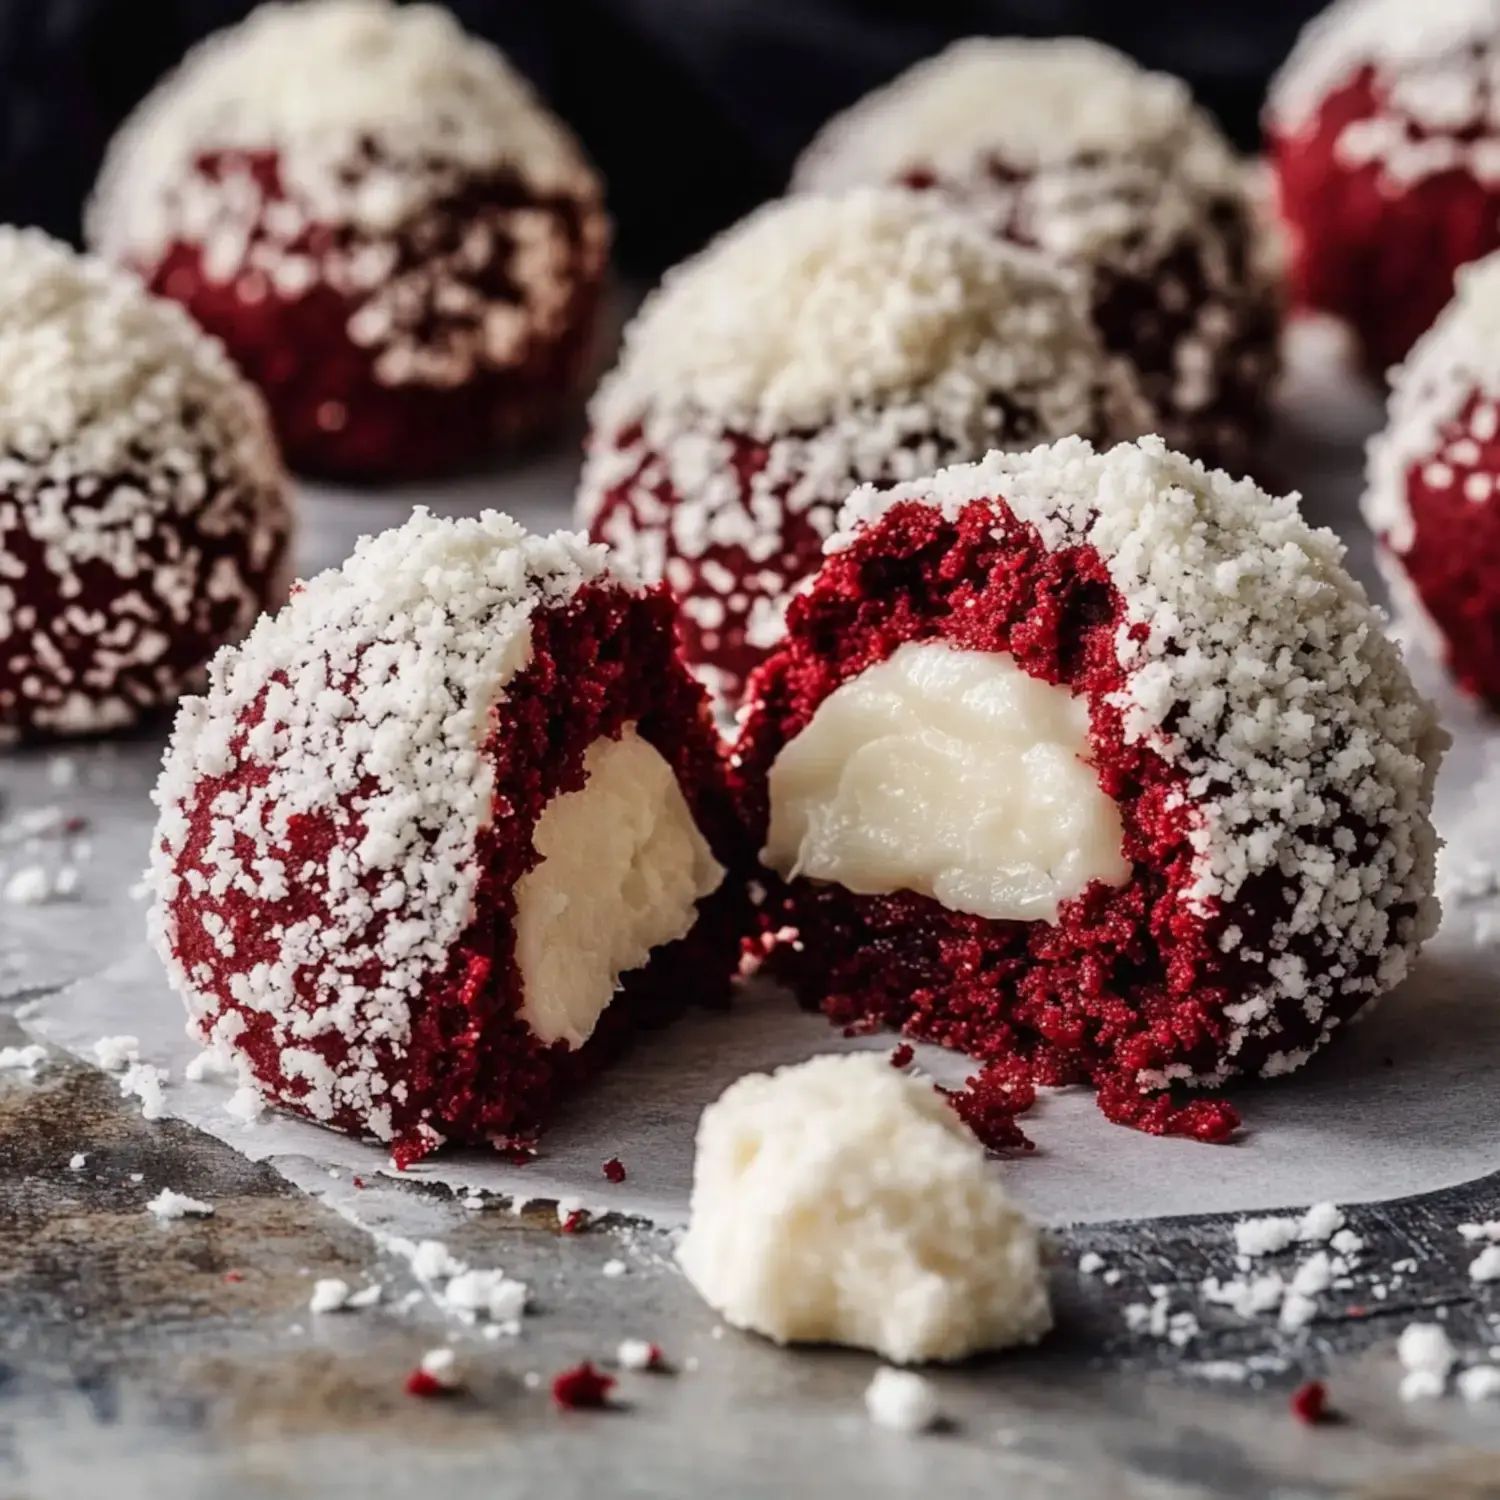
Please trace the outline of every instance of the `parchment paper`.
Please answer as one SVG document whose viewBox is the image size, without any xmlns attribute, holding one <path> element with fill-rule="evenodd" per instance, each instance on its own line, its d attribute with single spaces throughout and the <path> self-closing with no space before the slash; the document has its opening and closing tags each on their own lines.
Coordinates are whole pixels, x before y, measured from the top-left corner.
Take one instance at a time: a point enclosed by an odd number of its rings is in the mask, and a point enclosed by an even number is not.
<svg viewBox="0 0 1500 1500">
<path fill-rule="evenodd" d="M 1457 741 L 1440 785 L 1439 820 L 1451 844 L 1445 860 L 1449 915 L 1415 978 L 1298 1075 L 1234 1093 L 1248 1128 L 1240 1143 L 1224 1147 L 1148 1138 L 1106 1124 L 1086 1090 L 1049 1093 L 1024 1123 L 1039 1149 L 996 1164 L 1016 1194 L 1048 1222 L 1077 1222 L 1384 1199 L 1457 1184 L 1500 1169 L 1500 903 L 1473 879 L 1473 866 L 1500 865 L 1495 796 L 1484 786 L 1500 736 L 1445 685 L 1435 665 L 1413 644 L 1413 666 L 1425 689 L 1438 698 Z M 129 894 L 143 865 L 153 814 L 147 797 L 163 742 L 160 728 L 134 741 L 65 753 L 70 770 L 58 770 L 59 753 L 31 752 L 0 762 L 0 880 L 23 858 L 79 869 L 77 895 L 40 907 L 0 907 L 0 998 L 68 986 L 34 1004 L 24 1023 L 33 1034 L 86 1058 L 100 1035 L 134 1033 L 146 1060 L 169 1068 L 168 1111 L 306 1183 L 308 1163 L 371 1175 L 391 1170 L 381 1150 L 272 1113 L 246 1127 L 223 1113 L 227 1085 L 182 1080 L 195 1048 L 184 1034 L 182 1012 L 142 938 L 143 905 Z M 772 988 L 752 987 L 730 1014 L 697 1014 L 638 1045 L 555 1125 L 538 1160 L 520 1169 L 475 1154 L 444 1155 L 408 1174 L 423 1181 L 533 1199 L 565 1197 L 674 1225 L 685 1218 L 695 1120 L 704 1105 L 741 1073 L 848 1047 L 890 1047 L 890 1037 L 848 1042 Z M 1319 365 L 1320 351 L 1300 351 L 1277 455 L 1281 476 L 1305 490 L 1309 515 L 1349 538 L 1352 567 L 1378 588 L 1356 509 L 1362 440 L 1380 408 Z M 566 450 L 506 478 L 376 497 L 310 490 L 304 498 L 303 572 L 337 562 L 360 532 L 398 523 L 416 500 L 449 515 L 497 504 L 535 527 L 564 524 L 576 464 Z M 48 834 L 26 847 L 4 839 L 26 813 L 50 805 L 90 823 L 82 835 Z M 963 1061 L 923 1047 L 918 1062 L 945 1082 L 963 1077 Z M 627 1180 L 616 1187 L 602 1179 L 601 1163 L 615 1155 L 627 1166 Z M 77 859 L 76 836 L 90 844 Z"/>
</svg>

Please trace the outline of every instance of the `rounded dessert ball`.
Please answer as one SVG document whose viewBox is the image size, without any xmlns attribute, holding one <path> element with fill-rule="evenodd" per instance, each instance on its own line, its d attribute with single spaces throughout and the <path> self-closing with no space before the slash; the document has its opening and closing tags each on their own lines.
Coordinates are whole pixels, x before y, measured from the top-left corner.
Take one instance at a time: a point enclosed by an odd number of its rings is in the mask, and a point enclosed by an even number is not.
<svg viewBox="0 0 1500 1500">
<path fill-rule="evenodd" d="M 580 536 L 533 537 L 502 514 L 440 522 L 419 509 L 406 525 L 362 542 L 346 564 L 299 587 L 289 605 L 212 663 L 210 692 L 183 704 L 155 796 L 161 814 L 152 853 L 153 938 L 201 1041 L 236 1058 L 245 1082 L 273 1103 L 335 1128 L 390 1142 L 409 1161 L 445 1142 L 525 1144 L 564 1096 L 636 1028 L 726 988 L 736 959 L 735 814 L 705 697 L 676 654 L 673 604 L 664 589 L 644 590 Z"/>
<path fill-rule="evenodd" d="M 569 402 L 590 355 L 610 236 L 600 182 L 570 135 L 494 48 L 463 33 L 448 12 L 430 5 L 397 6 L 388 0 L 308 0 L 269 4 L 197 47 L 131 116 L 110 149 L 87 219 L 92 244 L 192 310 L 266 393 L 287 458 L 299 471 L 366 481 L 419 477 L 461 466 L 554 423 Z"/>
<path fill-rule="evenodd" d="M 1500 6 L 1493 0 L 1339 0 L 1308 26 L 1272 86 L 1264 121 L 1289 241 L 1291 297 L 1297 309 L 1334 316 L 1351 329 L 1369 372 L 1378 378 L 1405 355 L 1451 298 L 1456 268 L 1500 247 L 1500 35 Z"/>
<path fill-rule="evenodd" d="M 172 701 L 200 679 L 203 666 L 221 644 L 242 637 L 261 610 L 280 601 L 291 522 L 286 481 L 260 398 L 236 371 L 218 343 L 203 334 L 180 308 L 151 296 L 133 279 L 34 231 L 0 227 L 0 573 L 0 743 L 23 737 L 95 733 L 122 728 Z"/>
<path fill-rule="evenodd" d="M 1401 980 L 1436 923 L 1432 786 L 1446 740 L 1331 533 L 1308 528 L 1294 504 L 1174 454 L 1152 437 L 1101 455 L 1077 438 L 851 498 L 823 569 L 790 609 L 787 639 L 753 677 L 739 746 L 749 821 L 779 886 L 768 899 L 769 965 L 839 1024 L 893 1026 L 1049 1084 L 1092 1081 L 1110 1117 L 1148 1129 L 1222 1136 L 1235 1118 L 1220 1100 L 1180 1105 L 1175 1087 L 1293 1071 L 1360 1009 Z"/>
<path fill-rule="evenodd" d="M 580 521 L 652 578 L 665 577 L 680 598 L 687 657 L 721 698 L 733 703 L 747 674 L 779 634 L 787 593 L 818 564 L 842 502 L 859 483 L 891 484 L 985 452 L 1076 432 L 1104 439 L 1141 432 L 1145 413 L 1132 383 L 1111 367 L 1069 287 L 1039 259 L 998 243 L 946 205 L 898 190 L 875 189 L 768 204 L 667 277 L 626 332 L 623 357 L 592 402 L 589 447 L 577 503 Z"/>
<path fill-rule="evenodd" d="M 1243 473 L 1265 435 L 1277 358 L 1280 300 L 1244 170 L 1215 124 L 1177 77 L 1143 70 L 1120 52 L 1090 41 L 974 38 L 923 62 L 833 120 L 814 140 L 795 169 L 793 189 L 825 191 L 868 182 L 898 182 L 940 195 L 968 212 L 999 237 L 1036 248 L 1080 279 L 1105 346 L 1134 370 L 1152 407 L 1151 427 L 1176 447 Z"/>
<path fill-rule="evenodd" d="M 699 1294 L 731 1324 L 785 1343 L 835 1343 L 870 1349 L 897 1363 L 961 1359 L 976 1352 L 1038 1341 L 1052 1322 L 1037 1229 L 1007 1195 L 981 1144 L 931 1083 L 893 1069 L 883 1053 L 817 1057 L 803 1064 L 741 1078 L 704 1111 L 697 1134 L 690 1225 L 678 1251 L 679 1262 Z"/>
<path fill-rule="evenodd" d="M 1500 258 L 1499 254 L 1460 271 L 1457 296 L 1394 374 L 1386 427 L 1370 444 L 1364 513 L 1380 544 L 1377 554 L 1400 616 L 1422 634 L 1465 691 L 1500 709 Z"/>
</svg>

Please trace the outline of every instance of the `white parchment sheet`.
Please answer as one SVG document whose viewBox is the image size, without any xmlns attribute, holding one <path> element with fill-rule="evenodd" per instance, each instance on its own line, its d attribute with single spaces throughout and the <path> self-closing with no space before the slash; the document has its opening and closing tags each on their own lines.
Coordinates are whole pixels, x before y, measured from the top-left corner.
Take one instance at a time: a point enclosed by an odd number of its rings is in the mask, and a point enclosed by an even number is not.
<svg viewBox="0 0 1500 1500">
<path fill-rule="evenodd" d="M 1150 1138 L 1108 1125 L 1083 1089 L 1048 1093 L 1023 1123 L 1038 1150 L 996 1163 L 1017 1195 L 1048 1222 L 1091 1221 L 1288 1206 L 1320 1200 L 1377 1201 L 1464 1182 L 1500 1169 L 1500 902 L 1470 890 L 1449 898 L 1445 925 L 1413 980 L 1296 1076 L 1235 1091 L 1247 1128 L 1239 1143 L 1223 1146 Z M 87 1058 L 101 1035 L 137 1035 L 144 1060 L 170 1069 L 167 1110 L 255 1158 L 277 1163 L 305 1183 L 307 1162 L 373 1175 L 390 1169 L 381 1150 L 272 1113 L 249 1127 L 224 1114 L 228 1085 L 183 1081 L 195 1049 L 184 1033 L 182 1011 L 143 940 L 144 906 L 131 892 L 143 865 L 153 816 L 148 794 L 161 737 L 65 753 L 32 752 L 0 761 L 0 879 L 24 858 L 77 863 L 77 895 L 35 908 L 0 908 L 0 999 L 72 981 L 31 1008 L 24 1025 L 37 1036 Z M 847 1041 L 771 987 L 752 987 L 731 1012 L 694 1014 L 670 1030 L 647 1037 L 558 1121 L 535 1162 L 518 1168 L 479 1154 L 445 1154 L 409 1174 L 420 1180 L 534 1199 L 569 1197 L 674 1225 L 685 1218 L 695 1123 L 701 1108 L 737 1076 L 832 1049 L 892 1046 L 891 1037 Z M 1276 456 L 1280 474 L 1306 492 L 1308 514 L 1347 536 L 1354 569 L 1378 588 L 1356 511 L 1360 442 L 1379 409 L 1335 383 L 1309 358 L 1287 385 L 1287 427 Z M 564 525 L 575 464 L 566 453 L 516 475 L 413 495 L 355 496 L 317 492 L 306 495 L 303 572 L 338 561 L 359 533 L 397 523 L 416 500 L 452 515 L 496 504 L 534 526 Z M 1462 885 L 1475 865 L 1500 864 L 1500 778 L 1489 793 L 1481 783 L 1500 749 L 1500 732 L 1455 696 L 1414 646 L 1413 669 L 1439 701 L 1457 740 L 1440 786 L 1439 819 L 1451 846 L 1444 860 L 1447 884 Z M 88 821 L 83 851 L 60 834 L 4 841 L 26 812 L 50 806 Z M 920 1063 L 948 1082 L 963 1077 L 963 1062 L 923 1047 Z M 600 1165 L 618 1155 L 629 1175 L 618 1187 L 605 1182 Z"/>
</svg>

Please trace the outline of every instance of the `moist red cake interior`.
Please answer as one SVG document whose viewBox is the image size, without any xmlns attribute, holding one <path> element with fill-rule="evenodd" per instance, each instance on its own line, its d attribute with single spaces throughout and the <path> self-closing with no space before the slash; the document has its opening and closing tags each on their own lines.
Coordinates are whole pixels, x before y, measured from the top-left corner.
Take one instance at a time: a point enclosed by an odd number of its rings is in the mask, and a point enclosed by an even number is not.
<svg viewBox="0 0 1500 1500">
<path fill-rule="evenodd" d="M 584 1047 L 540 1043 L 521 1016 L 522 986 L 514 950 L 515 884 L 539 862 L 530 834 L 549 801 L 584 785 L 584 753 L 600 737 L 617 737 L 628 723 L 671 764 L 700 830 L 722 863 L 731 864 L 739 838 L 719 750 L 701 692 L 671 655 L 672 601 L 663 589 L 642 596 L 587 585 L 565 607 L 533 614 L 531 663 L 506 688 L 494 733 L 483 751 L 495 763 L 496 813 L 475 854 L 482 870 L 473 919 L 442 974 L 434 975 L 412 1011 L 411 1036 L 399 1060 L 389 1046 L 379 1048 L 381 1077 L 406 1084 L 404 1100 L 392 1100 L 396 1159 L 408 1164 L 439 1144 L 425 1124 L 451 1140 L 524 1146 L 563 1096 L 596 1070 L 637 1029 L 669 1019 L 690 1000 L 711 1001 L 727 990 L 739 928 L 733 880 L 702 904 L 700 920 L 688 937 L 659 949 L 649 965 L 628 975 Z M 214 972 L 214 991 L 226 997 L 229 977 L 275 955 L 253 903 L 230 892 L 223 909 L 237 945 L 231 966 L 195 922 L 179 919 L 183 965 L 205 964 Z M 236 1042 L 267 1089 L 292 1108 L 302 1086 L 287 1074 L 271 1016 L 228 1002 L 244 1016 L 245 1028 Z M 242 761 L 243 772 L 200 782 L 188 812 L 191 831 L 179 864 L 184 873 L 200 865 L 215 795 L 229 784 L 265 784 L 267 770 Z M 325 868 L 331 851 L 352 836 L 328 818 L 297 816 L 280 857 L 293 871 L 309 860 Z M 273 914 L 279 923 L 320 919 L 323 897 L 294 888 Z M 348 1052 L 348 1040 L 336 1029 L 303 1042 L 335 1066 Z M 358 1133 L 362 1122 L 347 1111 L 326 1123 Z M 185 882 L 175 900 L 183 919 L 193 899 Z M 252 715 L 238 729 L 237 745 L 256 722 Z M 358 972 L 352 982 L 372 985 L 377 975 Z M 254 853 L 241 835 L 243 858 Z"/>
<path fill-rule="evenodd" d="M 587 263 L 585 219 L 599 209 L 567 193 L 541 193 L 512 168 L 472 176 L 382 243 L 396 252 L 391 277 L 457 251 L 472 227 L 494 213 L 523 208 L 547 214 L 562 227 L 573 257 L 568 305 L 555 316 L 556 335 L 533 330 L 524 358 L 503 370 L 486 365 L 449 384 L 385 384 L 374 375 L 375 352 L 352 342 L 347 325 L 360 303 L 318 279 L 296 297 L 279 291 L 272 276 L 248 263 L 249 250 L 264 246 L 277 264 L 292 256 L 320 262 L 331 252 L 356 250 L 366 239 L 356 228 L 311 222 L 290 242 L 269 235 L 263 213 L 250 238 L 246 261 L 229 281 L 207 275 L 204 244 L 177 239 L 153 263 L 136 267 L 153 289 L 186 305 L 201 324 L 224 341 L 244 371 L 264 392 L 291 467 L 310 474 L 374 482 L 445 473 L 480 458 L 489 447 L 535 433 L 563 413 L 590 356 L 602 278 Z M 204 153 L 194 169 L 211 184 L 248 169 L 270 204 L 287 203 L 277 151 Z M 526 306 L 525 291 L 514 281 L 503 228 L 490 224 L 499 242 L 484 264 L 465 271 L 463 285 L 487 305 Z M 416 334 L 433 348 L 473 327 L 476 315 L 443 309 L 430 298 Z M 366 159 L 349 165 L 350 180 L 388 165 L 369 142 Z"/>
<path fill-rule="evenodd" d="M 1108 1117 L 1149 1131 L 1222 1139 L 1238 1124 L 1235 1112 L 1219 1099 L 1142 1093 L 1139 1072 L 1186 1064 L 1197 1074 L 1213 1073 L 1231 1028 L 1222 1008 L 1254 991 L 1265 978 L 1243 955 L 1270 953 L 1273 931 L 1289 914 L 1289 895 L 1274 873 L 1251 878 L 1229 912 L 1192 907 L 1194 807 L 1185 776 L 1145 744 L 1126 742 L 1121 709 L 1107 700 L 1127 685 L 1114 644 L 1126 610 L 1099 554 L 1085 545 L 1049 552 L 1036 531 L 999 506 L 972 503 L 952 522 L 930 506 L 904 501 L 827 562 L 816 592 L 793 601 L 787 642 L 751 680 L 751 713 L 740 744 L 751 832 L 763 843 L 769 820 L 767 776 L 776 757 L 834 689 L 909 641 L 940 639 L 959 649 L 1009 653 L 1027 673 L 1089 697 L 1094 765 L 1102 787 L 1119 807 L 1133 878 L 1119 890 L 1098 883 L 1061 907 L 1057 924 L 994 921 L 950 910 L 924 895 L 854 896 L 837 885 L 800 880 L 774 891 L 767 904 L 767 930 L 792 927 L 797 939 L 772 946 L 766 967 L 846 1028 L 894 1027 L 999 1066 L 992 1094 L 1015 1087 L 1017 1059 L 1037 1085 L 1091 1082 Z M 1253 1072 L 1272 1049 L 1312 1044 L 1323 1023 L 1291 1015 L 1275 1039 L 1248 1037 L 1236 1064 Z M 1322 963 L 1310 940 L 1298 938 L 1286 950 Z M 1226 953 L 1219 943 L 1231 919 L 1243 938 Z"/>
</svg>

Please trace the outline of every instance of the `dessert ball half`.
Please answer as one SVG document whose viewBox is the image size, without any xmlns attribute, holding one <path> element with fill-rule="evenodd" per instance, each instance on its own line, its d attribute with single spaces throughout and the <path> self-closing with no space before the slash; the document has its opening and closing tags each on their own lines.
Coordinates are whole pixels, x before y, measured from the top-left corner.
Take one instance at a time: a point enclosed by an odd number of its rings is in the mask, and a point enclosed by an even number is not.
<svg viewBox="0 0 1500 1500">
<path fill-rule="evenodd" d="M 817 566 L 841 504 L 859 483 L 891 484 L 988 451 L 1077 432 L 1104 439 L 1140 432 L 1146 416 L 1132 381 L 1111 367 L 1069 286 L 1039 258 L 1000 244 L 943 203 L 894 189 L 867 189 L 836 197 L 813 196 L 769 204 L 669 276 L 627 331 L 623 357 L 592 403 L 589 451 L 578 498 L 579 520 L 652 578 L 665 577 L 681 600 L 687 657 L 725 702 L 737 700 L 746 674 L 779 635 L 787 593 Z"/>
<path fill-rule="evenodd" d="M 1291 1072 L 1360 1009 L 1400 980 L 1437 921 L 1431 796 L 1445 737 L 1329 533 L 1308 528 L 1295 505 L 1171 453 L 1154 437 L 1101 454 L 1077 438 L 851 498 L 823 569 L 790 609 L 787 639 L 753 677 L 740 749 L 753 832 L 780 887 L 769 899 L 772 968 L 841 1025 L 892 1026 L 1014 1070 L 1018 1058 L 1040 1084 L 1092 1081 L 1111 1117 L 1149 1129 L 1220 1135 L 1233 1117 L 1212 1100 L 1180 1108 L 1175 1086 Z"/>
<path fill-rule="evenodd" d="M 1451 298 L 1456 268 L 1500 247 L 1500 7 L 1493 0 L 1339 0 L 1308 26 L 1272 87 L 1264 123 L 1290 242 L 1290 290 L 1296 307 L 1333 316 L 1352 329 L 1369 372 L 1378 378 L 1403 358 Z"/>
<path fill-rule="evenodd" d="M 865 182 L 898 182 L 942 195 L 1003 238 L 1033 247 L 1080 277 L 1104 345 L 1133 369 L 1152 406 L 1151 426 L 1175 446 L 1243 472 L 1268 425 L 1270 389 L 1277 369 L 1278 299 L 1243 169 L 1215 124 L 1175 77 L 1146 71 L 1115 50 L 1082 39 L 975 39 L 959 43 L 876 91 L 825 127 L 797 165 L 794 188 L 823 191 Z"/>
<path fill-rule="evenodd" d="M 21 737 L 86 734 L 122 728 L 171 702 L 200 679 L 203 666 L 221 644 L 242 637 L 261 610 L 280 601 L 290 525 L 286 482 L 260 399 L 214 342 L 179 308 L 147 293 L 135 280 L 34 231 L 0 228 L 0 580 L 0 743 Z"/>
<path fill-rule="evenodd" d="M 671 599 L 611 570 L 603 550 L 568 534 L 538 539 L 496 512 L 470 522 L 441 522 L 419 510 L 407 525 L 361 543 L 348 563 L 299 587 L 290 604 L 213 664 L 210 692 L 183 705 L 155 798 L 161 813 L 153 853 L 153 938 L 202 1042 L 231 1053 L 263 1097 L 321 1123 L 391 1143 L 403 1161 L 448 1141 L 526 1143 L 562 1097 L 633 1029 L 726 988 L 736 955 L 733 882 L 725 882 L 737 838 L 720 749 L 702 692 L 676 656 Z"/>
<path fill-rule="evenodd" d="M 463 33 L 448 12 L 431 5 L 396 6 L 388 0 L 307 0 L 270 4 L 196 48 L 134 113 L 111 147 L 89 214 L 91 243 L 188 307 L 265 391 L 289 462 L 309 473 L 371 481 L 415 477 L 456 468 L 552 423 L 570 400 L 589 354 L 610 239 L 600 183 L 572 138 L 495 49 Z"/>
<path fill-rule="evenodd" d="M 1459 271 L 1457 296 L 1394 374 L 1386 427 L 1370 444 L 1364 512 L 1380 543 L 1379 558 L 1400 615 L 1419 630 L 1465 691 L 1500 708 L 1500 255 Z"/>
</svg>

